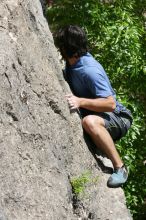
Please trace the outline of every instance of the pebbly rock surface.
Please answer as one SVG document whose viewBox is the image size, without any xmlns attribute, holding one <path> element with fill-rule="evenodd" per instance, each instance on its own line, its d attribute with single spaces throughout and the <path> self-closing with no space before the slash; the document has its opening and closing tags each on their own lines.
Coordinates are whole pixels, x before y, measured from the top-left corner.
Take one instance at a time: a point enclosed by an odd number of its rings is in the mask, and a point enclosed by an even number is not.
<svg viewBox="0 0 146 220">
<path fill-rule="evenodd" d="M 46 21 L 43 14 L 40 0 L 1 0 L 0 7 L 0 220 L 84 220 L 88 219 L 115 220 L 131 220 L 132 218 L 125 204 L 125 197 L 122 189 L 109 189 L 106 185 L 110 170 L 107 166 L 111 166 L 107 159 L 92 149 L 96 149 L 88 139 L 84 137 L 79 116 L 75 113 L 71 115 L 64 97 L 66 93 L 70 92 L 68 87 L 63 79 L 57 51 L 54 46 L 53 39 Z M 74 195 L 71 183 L 74 178 L 80 176 L 86 172 L 90 173 L 89 179 L 84 191 L 77 199 Z"/>
</svg>

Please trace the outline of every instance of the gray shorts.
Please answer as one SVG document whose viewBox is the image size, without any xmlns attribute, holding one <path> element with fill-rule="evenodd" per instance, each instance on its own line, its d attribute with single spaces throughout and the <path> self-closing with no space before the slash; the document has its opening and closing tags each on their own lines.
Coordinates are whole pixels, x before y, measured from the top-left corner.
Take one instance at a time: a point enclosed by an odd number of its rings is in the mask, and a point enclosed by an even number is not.
<svg viewBox="0 0 146 220">
<path fill-rule="evenodd" d="M 127 109 L 119 112 L 111 112 L 97 113 L 85 110 L 82 111 L 81 118 L 83 118 L 88 115 L 96 115 L 104 119 L 105 123 L 105 128 L 107 129 L 111 136 L 114 141 L 118 140 L 122 137 L 125 136 L 128 130 L 131 126 L 132 122 L 132 119 L 131 112 Z"/>
<path fill-rule="evenodd" d="M 125 136 L 128 130 L 131 126 L 132 122 L 132 116 L 130 115 L 125 112 L 123 113 L 124 112 L 117 113 L 119 114 L 112 112 L 107 112 L 103 113 L 95 114 L 103 118 L 105 122 L 105 126 L 114 141 L 118 140 L 122 137 Z"/>
</svg>

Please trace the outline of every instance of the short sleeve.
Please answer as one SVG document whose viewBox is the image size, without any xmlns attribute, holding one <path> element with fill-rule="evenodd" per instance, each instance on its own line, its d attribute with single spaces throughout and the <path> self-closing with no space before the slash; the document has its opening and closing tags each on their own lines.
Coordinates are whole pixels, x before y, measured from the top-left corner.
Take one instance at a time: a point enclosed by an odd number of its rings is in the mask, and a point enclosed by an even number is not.
<svg viewBox="0 0 146 220">
<path fill-rule="evenodd" d="M 108 79 L 108 77 L 104 74 L 106 73 L 100 72 L 102 71 L 96 69 L 96 73 L 95 70 L 91 68 L 92 69 L 88 68 L 86 71 L 86 76 L 85 78 L 86 84 L 88 88 L 94 97 L 98 97 L 105 98 L 112 95 L 112 90 L 111 92 L 110 85 Z"/>
</svg>

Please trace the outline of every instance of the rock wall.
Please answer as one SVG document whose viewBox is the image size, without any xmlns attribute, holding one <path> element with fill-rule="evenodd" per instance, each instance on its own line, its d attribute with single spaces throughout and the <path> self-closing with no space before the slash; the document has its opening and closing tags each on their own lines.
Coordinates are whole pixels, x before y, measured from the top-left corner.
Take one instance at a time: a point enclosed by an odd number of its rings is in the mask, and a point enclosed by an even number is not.
<svg viewBox="0 0 146 220">
<path fill-rule="evenodd" d="M 1 0 L 0 7 L 0 112 L 1 110 L 0 119 L 0 220 L 75 220 L 79 219 L 124 220 L 128 220 L 132 219 L 126 207 L 125 202 L 124 194 L 122 189 L 109 189 L 106 185 L 107 178 L 109 177 L 109 169 L 101 163 L 109 160 L 92 151 L 90 141 L 86 144 L 84 139 L 79 117 L 76 113 L 70 114 L 64 97 L 69 90 L 63 79 L 56 49 L 54 45 L 52 36 L 42 12 L 41 4 L 39 0 Z M 71 183 L 72 178 L 80 175 L 87 171 L 91 173 L 89 181 L 85 189 L 84 194 L 77 199 L 73 194 Z"/>
</svg>

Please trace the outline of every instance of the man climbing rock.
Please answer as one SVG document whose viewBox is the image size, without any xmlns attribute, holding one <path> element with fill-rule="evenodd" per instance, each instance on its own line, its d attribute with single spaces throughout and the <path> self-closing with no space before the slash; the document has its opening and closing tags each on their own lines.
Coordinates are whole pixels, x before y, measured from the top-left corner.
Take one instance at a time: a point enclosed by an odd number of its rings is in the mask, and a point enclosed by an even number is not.
<svg viewBox="0 0 146 220">
<path fill-rule="evenodd" d="M 66 27 L 59 30 L 55 36 L 55 44 L 59 49 L 62 56 L 66 61 L 65 78 L 69 85 L 73 93 L 66 96 L 69 106 L 71 110 L 75 109 L 79 109 L 82 117 L 82 125 L 84 129 L 90 136 L 94 142 L 97 147 L 103 151 L 112 162 L 114 169 L 113 173 L 108 180 L 107 185 L 110 187 L 118 187 L 125 183 L 128 177 L 128 173 L 123 162 L 120 157 L 117 151 L 115 146 L 114 141 L 118 140 L 126 134 L 132 123 L 132 117 L 130 111 L 127 109 L 120 103 L 116 99 L 116 95 L 111 85 L 107 75 L 100 63 L 96 61 L 88 51 L 87 46 L 87 41 L 86 36 L 84 32 L 81 28 L 77 26 L 70 25 Z"/>
</svg>

